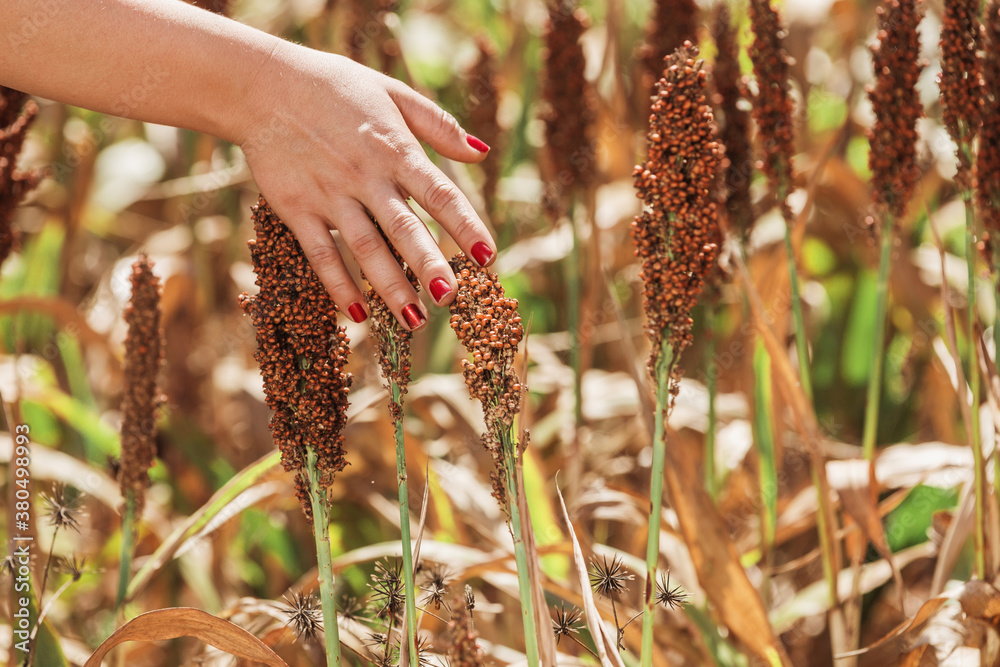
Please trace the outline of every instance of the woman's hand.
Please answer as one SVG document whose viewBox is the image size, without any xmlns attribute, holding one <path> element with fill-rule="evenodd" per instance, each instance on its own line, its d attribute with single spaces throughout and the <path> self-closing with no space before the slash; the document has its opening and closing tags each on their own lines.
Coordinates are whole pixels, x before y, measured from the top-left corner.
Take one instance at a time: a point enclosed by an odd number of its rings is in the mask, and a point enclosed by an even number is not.
<svg viewBox="0 0 1000 667">
<path fill-rule="evenodd" d="M 405 201 L 411 195 L 454 239 L 469 257 L 486 266 L 496 254 L 492 238 L 465 196 L 428 158 L 418 140 L 423 140 L 444 157 L 468 163 L 481 161 L 490 148 L 461 129 L 455 119 L 410 87 L 348 59 L 280 41 L 262 66 L 246 102 L 251 106 L 234 135 L 245 152 L 256 183 L 271 206 L 294 233 L 311 264 L 341 310 L 359 322 L 366 317 L 363 297 L 329 231 L 336 229 L 371 283 L 401 323 L 412 330 L 426 322 L 426 310 L 367 213 L 368 211 L 438 305 L 450 304 L 457 288 L 453 272 L 431 234 Z"/>
</svg>

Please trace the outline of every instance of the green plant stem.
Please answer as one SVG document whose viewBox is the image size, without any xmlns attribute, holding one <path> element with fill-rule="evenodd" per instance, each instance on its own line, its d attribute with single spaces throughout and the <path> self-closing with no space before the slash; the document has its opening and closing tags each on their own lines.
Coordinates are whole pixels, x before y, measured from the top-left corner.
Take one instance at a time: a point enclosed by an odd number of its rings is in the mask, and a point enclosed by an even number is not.
<svg viewBox="0 0 1000 667">
<path fill-rule="evenodd" d="M 993 263 L 997 273 L 994 293 L 995 305 L 995 313 L 993 326 L 994 348 L 994 367 L 1000 370 L 1000 244 L 994 243 L 994 259 Z M 994 466 L 994 487 L 995 497 L 1000 499 L 1000 453 L 995 449 L 993 454 Z"/>
<path fill-rule="evenodd" d="M 869 379 L 862 444 L 864 460 L 872 461 L 874 457 L 879 413 L 884 355 L 885 322 L 887 314 L 888 278 L 894 227 L 894 220 L 891 214 L 887 213 L 882 223 L 882 238 L 877 289 L 877 298 L 875 316 L 875 329 L 873 341 L 872 364 Z"/>
<path fill-rule="evenodd" d="M 306 471 L 309 483 L 309 493 L 313 516 L 313 523 L 318 565 L 318 574 L 323 622 L 327 667 L 339 667 L 341 663 L 339 632 L 334 594 L 334 581 L 329 533 L 329 511 L 325 489 L 321 488 L 316 463 L 316 453 L 311 447 L 307 447 Z"/>
<path fill-rule="evenodd" d="M 799 368 L 800 381 L 807 397 L 811 403 L 813 398 L 809 357 L 801 304 L 799 284 L 791 235 L 792 231 L 790 222 L 786 217 L 785 234 L 785 244 L 788 261 L 788 265 L 793 316 L 795 328 L 796 349 Z M 784 202 L 784 196 L 780 201 Z"/>
<path fill-rule="evenodd" d="M 974 462 L 975 518 L 975 566 L 976 576 L 982 580 L 985 576 L 985 469 L 982 454 L 979 411 L 980 403 L 980 376 L 978 364 L 978 347 L 976 295 L 976 272 L 975 221 L 973 204 L 971 200 L 972 192 L 963 193 L 966 216 L 966 246 L 968 278 L 967 296 L 968 318 L 968 348 L 969 352 L 968 371 L 968 378 L 971 394 L 970 423 Z"/>
<path fill-rule="evenodd" d="M 394 420 L 394 426 L 401 535 L 401 548 L 404 583 L 406 618 L 406 633 L 408 648 L 408 662 L 411 667 L 418 667 L 418 654 L 416 644 L 416 617 L 415 590 L 408 501 L 409 503 L 404 436 L 401 416 Z M 390 381 L 392 401 L 401 408 L 402 393 L 398 383 Z M 393 345 L 393 360 L 398 366 L 398 356 Z"/>
<path fill-rule="evenodd" d="M 583 422 L 583 396 L 582 389 L 583 361 L 582 338 L 580 328 L 582 306 L 581 283 L 581 246 L 575 220 L 575 199 L 570 205 L 567 215 L 572 237 L 572 248 L 566 260 L 567 306 L 567 325 L 570 338 L 569 361 L 573 371 L 574 421 L 573 432 L 567 458 L 569 467 L 569 486 L 567 490 L 571 499 L 578 493 L 579 481 L 583 474 L 582 465 L 583 459 L 580 455 L 580 439 Z"/>
<path fill-rule="evenodd" d="M 650 496 L 651 506 L 647 537 L 646 564 L 647 568 L 642 630 L 641 659 L 641 667 L 651 667 L 653 659 L 653 631 L 655 619 L 655 586 L 659 552 L 659 541 L 665 460 L 666 416 L 669 406 L 669 377 L 673 359 L 672 352 L 668 342 L 668 338 L 664 336 L 654 370 L 656 386 L 656 411 L 654 419 L 653 452 L 651 471 Z"/>
<path fill-rule="evenodd" d="M 777 517 L 776 503 L 778 495 L 772 411 L 771 365 L 770 358 L 762 342 L 758 339 L 754 356 L 755 391 L 754 396 L 754 439 L 758 452 L 760 485 L 762 504 L 761 528 L 763 581 L 761 587 L 762 597 L 766 606 L 769 596 L 769 580 L 770 566 L 773 561 L 773 550 Z"/>
<path fill-rule="evenodd" d="M 115 609 L 120 609 L 126 598 L 130 577 L 130 573 L 137 532 L 134 494 L 128 490 L 125 499 L 125 504 L 122 522 L 122 532 L 119 571 L 119 583 Z"/>
<path fill-rule="evenodd" d="M 707 491 L 712 498 L 716 499 L 718 491 L 717 487 L 715 459 L 717 416 L 716 406 L 717 390 L 717 369 L 715 363 L 716 346 L 715 317 L 715 306 L 710 297 L 706 303 L 707 364 L 708 420 L 705 442 L 704 463 L 705 485 Z"/>
<path fill-rule="evenodd" d="M 504 471 L 508 510 L 510 517 L 510 524 L 514 548 L 522 618 L 525 635 L 527 662 L 529 667 L 539 667 L 539 652 L 535 613 L 534 599 L 526 550 L 522 534 L 521 518 L 517 500 L 518 496 L 516 466 L 519 465 L 516 446 L 511 426 L 500 427 L 501 445 L 503 449 Z"/>
</svg>

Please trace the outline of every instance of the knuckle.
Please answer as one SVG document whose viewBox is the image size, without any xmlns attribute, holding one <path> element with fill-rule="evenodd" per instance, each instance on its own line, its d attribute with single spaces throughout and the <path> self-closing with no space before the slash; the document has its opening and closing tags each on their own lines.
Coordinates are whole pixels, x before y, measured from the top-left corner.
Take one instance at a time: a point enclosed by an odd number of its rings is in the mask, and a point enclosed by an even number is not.
<svg viewBox="0 0 1000 667">
<path fill-rule="evenodd" d="M 385 232 L 391 239 L 398 240 L 411 234 L 414 228 L 416 221 L 414 214 L 407 210 L 396 210 L 390 215 L 388 220 L 380 222 Z"/>
<path fill-rule="evenodd" d="M 434 130 L 444 135 L 455 133 L 459 131 L 459 125 L 456 119 L 450 114 L 441 108 L 435 105 L 434 108 Z"/>
<path fill-rule="evenodd" d="M 310 262 L 315 265 L 315 270 L 322 270 L 328 267 L 332 264 L 339 263 L 340 259 L 339 253 L 334 246 L 322 245 L 313 248 L 310 254 Z"/>
<path fill-rule="evenodd" d="M 443 210 L 457 199 L 457 188 L 449 182 L 439 179 L 434 179 L 425 190 L 423 200 L 424 204 L 428 211 L 438 212 Z"/>
<path fill-rule="evenodd" d="M 353 245 L 352 250 L 356 258 L 359 262 L 363 262 L 372 258 L 382 249 L 383 242 L 380 236 L 372 230 L 364 233 L 355 238 Z"/>
</svg>

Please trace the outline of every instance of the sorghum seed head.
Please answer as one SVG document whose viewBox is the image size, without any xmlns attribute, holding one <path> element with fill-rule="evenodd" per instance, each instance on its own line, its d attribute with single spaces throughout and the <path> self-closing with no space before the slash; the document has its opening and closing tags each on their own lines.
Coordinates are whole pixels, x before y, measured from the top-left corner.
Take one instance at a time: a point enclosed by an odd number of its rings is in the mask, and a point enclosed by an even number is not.
<svg viewBox="0 0 1000 667">
<path fill-rule="evenodd" d="M 344 329 L 337 326 L 336 308 L 326 290 L 309 264 L 297 240 L 261 197 L 252 212 L 257 239 L 249 243 L 259 293 L 253 296 L 240 295 L 242 309 L 251 317 L 256 329 L 257 349 L 254 355 L 260 365 L 266 401 L 274 412 L 270 424 L 272 435 L 282 455 L 282 463 L 286 471 L 296 472 L 296 492 L 306 516 L 312 519 L 308 480 L 303 471 L 308 448 L 315 452 L 320 485 L 327 486 L 345 465 L 342 430 L 345 426 L 351 375 L 345 371 L 350 342 Z"/>
<path fill-rule="evenodd" d="M 466 125 L 473 134 L 491 147 L 492 158 L 481 163 L 484 179 L 482 190 L 487 210 L 492 211 L 495 206 L 495 196 L 500 177 L 501 160 L 496 159 L 503 147 L 503 134 L 497 121 L 501 80 L 497 70 L 495 47 L 484 37 L 477 37 L 479 56 L 468 74 L 468 83 L 467 102 L 470 107 L 466 121 Z"/>
<path fill-rule="evenodd" d="M 665 59 L 686 41 L 697 43 L 698 7 L 694 0 L 656 0 L 651 17 L 645 28 L 645 38 L 637 53 L 638 58 L 643 64 L 645 71 L 644 90 L 648 90 L 662 75 Z"/>
<path fill-rule="evenodd" d="M 17 159 L 27 135 L 27 131 L 39 111 L 34 101 L 28 100 L 25 93 L 0 86 L 0 265 L 16 246 L 16 234 L 11 225 L 14 211 L 28 193 L 36 187 L 42 175 L 38 170 L 21 171 L 17 169 Z"/>
<path fill-rule="evenodd" d="M 472 605 L 467 602 L 472 590 L 466 585 L 465 601 L 459 594 L 452 606 L 453 614 L 448 624 L 447 634 L 449 638 L 448 656 L 451 667 L 482 667 L 484 663 L 484 654 L 477 642 L 478 636 L 472 621 L 471 612 Z"/>
<path fill-rule="evenodd" d="M 920 0 L 885 0 L 883 5 L 877 8 L 878 19 L 877 44 L 872 47 L 875 84 L 868 92 L 876 119 L 870 134 L 869 166 L 871 170 L 875 204 L 879 208 L 884 208 L 897 220 L 902 216 L 919 176 L 919 168 L 916 161 L 916 122 L 924 113 L 915 87 L 923 66 L 919 60 L 920 47 L 917 27 L 920 21 Z"/>
<path fill-rule="evenodd" d="M 980 59 L 977 53 L 981 36 L 981 27 L 978 19 L 980 0 L 945 0 L 940 44 L 942 53 L 940 73 L 938 77 L 942 108 L 942 120 L 952 138 L 957 143 L 958 169 L 956 181 L 962 191 L 971 189 L 971 142 L 978 131 L 981 109 L 981 76 Z"/>
<path fill-rule="evenodd" d="M 153 464 L 156 453 L 156 410 L 161 401 L 156 382 L 162 359 L 162 335 L 160 329 L 160 282 L 153 272 L 152 264 L 144 253 L 133 263 L 131 276 L 132 294 L 124 313 L 124 319 L 128 327 L 125 343 L 125 355 L 123 364 L 124 392 L 122 400 L 121 453 L 119 480 L 123 497 L 134 499 L 136 515 L 141 515 L 145 491 L 149 484 L 148 471 Z"/>
<path fill-rule="evenodd" d="M 984 22 L 985 26 L 982 97 L 982 124 L 976 161 L 977 205 L 988 240 L 986 247 L 987 260 L 994 271 L 1000 270 L 997 260 L 1000 252 L 1000 168 L 1000 0 L 990 0 L 987 6 Z"/>
</svg>

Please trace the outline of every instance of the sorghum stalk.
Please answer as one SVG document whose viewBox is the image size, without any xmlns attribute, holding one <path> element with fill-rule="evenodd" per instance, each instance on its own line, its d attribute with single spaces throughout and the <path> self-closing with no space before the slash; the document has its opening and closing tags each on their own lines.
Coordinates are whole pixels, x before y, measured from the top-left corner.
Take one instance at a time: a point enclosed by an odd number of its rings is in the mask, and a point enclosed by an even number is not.
<svg viewBox="0 0 1000 667">
<path fill-rule="evenodd" d="M 704 464 L 705 487 L 711 497 L 715 499 L 718 492 L 716 477 L 715 459 L 717 424 L 717 370 L 714 360 L 716 352 L 716 316 L 715 305 L 709 301 L 706 305 L 706 326 L 708 370 L 706 380 L 708 399 L 708 422 L 705 441 Z"/>
<path fill-rule="evenodd" d="M 920 19 L 920 0 L 886 0 L 878 9 L 878 42 L 872 49 L 875 83 L 869 94 L 876 120 L 869 136 L 871 144 L 869 158 L 876 211 L 869 219 L 875 231 L 882 234 L 878 292 L 879 296 L 876 312 L 876 337 L 873 341 L 873 362 L 869 383 L 863 441 L 863 453 L 866 461 L 874 458 L 881 391 L 889 264 L 896 221 L 901 219 L 920 173 L 915 158 L 916 122 L 924 113 L 915 87 L 921 70 L 919 37 L 917 29 Z"/>
<path fill-rule="evenodd" d="M 156 409 L 160 401 L 157 390 L 156 381 L 162 359 L 162 340 L 160 328 L 160 283 L 147 256 L 143 254 L 133 263 L 131 276 L 132 294 L 124 313 L 124 319 L 128 327 L 125 343 L 125 355 L 123 364 L 124 394 L 122 401 L 121 456 L 118 476 L 125 505 L 123 520 L 118 592 L 116 606 L 120 606 L 124 599 L 128 585 L 138 522 L 142 514 L 145 491 L 149 484 L 148 470 L 152 466 L 156 455 L 155 430 Z"/>
<path fill-rule="evenodd" d="M 410 529 L 409 502 L 403 421 L 402 397 L 406 392 L 410 377 L 410 344 L 412 333 L 401 326 L 387 305 L 373 288 L 364 293 L 371 315 L 371 334 L 374 341 L 382 374 L 388 383 L 391 397 L 389 407 L 393 422 L 396 460 L 401 537 L 401 546 L 406 622 L 405 632 L 408 649 L 408 660 L 410 667 L 417 667 L 419 657 L 416 641 L 416 615 L 414 569 Z M 411 270 L 405 266 L 405 275 L 416 290 L 419 284 Z M 403 265 L 403 260 L 389 243 L 397 262 Z"/>
<path fill-rule="evenodd" d="M 517 309 L 517 300 L 506 297 L 497 276 L 480 267 L 460 253 L 450 261 L 458 282 L 458 292 L 451 306 L 450 325 L 465 348 L 472 354 L 473 360 L 462 359 L 463 375 L 472 397 L 480 401 L 487 430 L 483 435 L 483 444 L 493 457 L 495 468 L 491 475 L 495 497 L 507 513 L 514 546 L 527 656 L 529 667 L 538 667 L 539 654 L 535 606 L 526 549 L 522 535 L 522 521 L 518 504 L 517 468 L 522 465 L 521 457 L 527 445 L 527 434 L 519 444 L 514 428 L 515 415 L 520 411 L 521 400 L 525 390 L 513 368 L 514 355 L 523 336 L 523 327 Z"/>
<path fill-rule="evenodd" d="M 687 42 L 669 58 L 651 103 L 646 161 L 634 168 L 635 187 L 646 208 L 632 223 L 632 236 L 644 283 L 644 308 L 647 319 L 646 331 L 652 345 L 649 367 L 657 390 L 650 491 L 651 509 L 647 539 L 646 574 L 641 662 L 644 667 L 651 666 L 655 599 L 654 593 L 659 556 L 659 534 L 665 455 L 666 419 L 679 386 L 679 372 L 676 362 L 691 342 L 692 312 L 717 256 L 719 235 L 716 203 L 713 193 L 721 151 L 716 141 L 712 109 L 706 98 L 706 74 L 701 61 L 695 61 L 698 50 Z"/>
<path fill-rule="evenodd" d="M 329 509 L 326 491 L 337 472 L 345 466 L 342 431 L 346 423 L 347 397 L 352 377 L 344 371 L 350 344 L 343 329 L 337 326 L 336 308 L 294 237 L 262 197 L 253 209 L 256 240 L 249 243 L 259 293 L 254 296 L 240 295 L 243 310 L 250 315 L 256 328 L 257 348 L 254 354 L 260 365 L 267 405 L 274 411 L 269 427 L 281 453 L 284 470 L 295 473 L 296 493 L 304 512 L 314 527 L 328 667 L 340 666 L 341 660 L 329 537 Z"/>
</svg>

